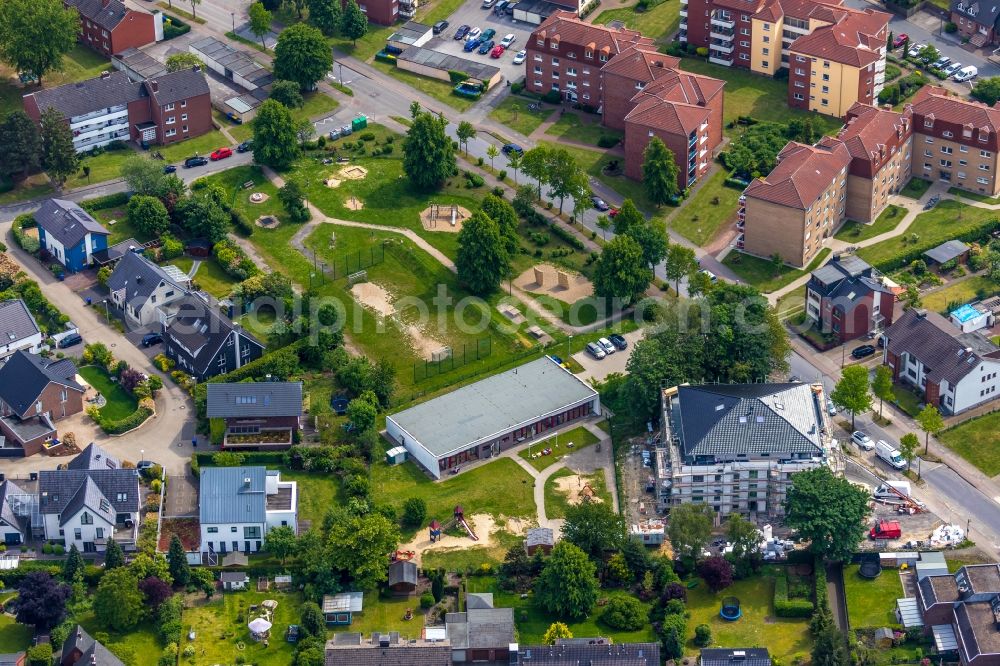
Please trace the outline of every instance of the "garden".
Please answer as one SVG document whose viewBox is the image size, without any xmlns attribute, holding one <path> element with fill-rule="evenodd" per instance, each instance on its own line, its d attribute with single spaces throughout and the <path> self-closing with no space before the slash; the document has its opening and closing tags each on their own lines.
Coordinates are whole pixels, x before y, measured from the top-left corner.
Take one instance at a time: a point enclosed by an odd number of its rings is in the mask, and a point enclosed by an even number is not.
<svg viewBox="0 0 1000 666">
<path fill-rule="evenodd" d="M 898 619 L 895 615 L 896 600 L 905 594 L 900 580 L 899 569 L 884 567 L 876 579 L 863 578 L 859 573 L 859 564 L 851 564 L 844 567 L 843 574 L 848 613 L 851 627 L 855 629 L 866 627 L 876 628 L 898 624 Z"/>
<path fill-rule="evenodd" d="M 872 224 L 864 224 L 851 220 L 846 221 L 834 237 L 838 240 L 842 240 L 846 242 L 858 242 L 875 237 L 893 230 L 902 222 L 906 215 L 906 209 L 896 205 L 890 204 L 878 217 Z"/>
<path fill-rule="evenodd" d="M 95 365 L 88 365 L 79 368 L 80 375 L 97 391 L 102 395 L 106 402 L 99 410 L 102 419 L 117 421 L 130 415 L 138 407 L 138 402 L 133 395 L 127 392 L 118 381 L 113 381 L 105 369 Z"/>
<path fill-rule="evenodd" d="M 691 241 L 700 246 L 706 245 L 730 223 L 735 221 L 738 204 L 742 191 L 726 184 L 729 174 L 725 169 L 719 168 L 712 173 L 685 205 L 667 218 L 669 227 Z"/>
<path fill-rule="evenodd" d="M 102 342 L 85 345 L 82 355 L 81 375 L 105 399 L 105 404 L 99 407 L 93 404 L 86 408 L 86 412 L 107 434 L 118 435 L 140 427 L 155 411 L 154 397 L 162 387 L 162 381 L 158 375 L 146 375 L 130 367 L 126 362 L 116 360 L 109 349 Z"/>
<path fill-rule="evenodd" d="M 550 519 L 556 519 L 565 518 L 568 508 L 583 501 L 598 501 L 611 506 L 613 501 L 602 469 L 590 475 L 581 475 L 568 468 L 564 468 L 552 474 L 546 481 L 544 491 L 546 516 Z"/>
</svg>

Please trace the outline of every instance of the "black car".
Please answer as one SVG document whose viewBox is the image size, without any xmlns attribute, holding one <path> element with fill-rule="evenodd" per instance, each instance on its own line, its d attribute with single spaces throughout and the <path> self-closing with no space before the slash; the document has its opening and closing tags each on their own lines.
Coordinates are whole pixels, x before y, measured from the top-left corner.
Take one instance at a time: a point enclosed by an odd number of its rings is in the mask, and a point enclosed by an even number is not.
<svg viewBox="0 0 1000 666">
<path fill-rule="evenodd" d="M 454 40 L 459 41 L 465 38 L 470 29 L 470 25 L 461 25 L 457 30 L 454 36 Z"/>
<path fill-rule="evenodd" d="M 167 165 L 163 167 L 163 172 L 164 174 L 168 174 L 176 172 L 176 166 L 174 165 Z"/>
<path fill-rule="evenodd" d="M 236 149 L 238 153 L 243 153 L 247 152 L 252 151 L 253 147 L 253 140 L 246 140 L 238 145 Z"/>
<path fill-rule="evenodd" d="M 443 20 L 435 23 L 432 28 L 433 34 L 439 34 L 447 28 L 449 24 L 447 20 Z"/>
<path fill-rule="evenodd" d="M 601 198 L 596 196 L 592 196 L 591 201 L 594 207 L 595 208 L 600 211 L 605 211 L 609 210 L 610 206 Z"/>
<path fill-rule="evenodd" d="M 478 50 L 478 54 L 483 55 L 487 54 L 494 48 L 495 44 L 495 40 L 489 40 L 484 42 L 480 45 Z"/>
<path fill-rule="evenodd" d="M 505 155 L 509 155 L 513 153 L 522 154 L 524 152 L 523 148 L 516 144 L 509 143 L 502 146 L 501 152 Z"/>
<path fill-rule="evenodd" d="M 202 156 L 188 157 L 184 162 L 184 167 L 188 168 L 207 165 L 208 163 L 208 158 Z"/>
<path fill-rule="evenodd" d="M 876 348 L 872 345 L 862 345 L 852 350 L 851 354 L 853 358 L 857 359 L 861 359 L 866 358 L 876 353 Z"/>
<path fill-rule="evenodd" d="M 82 342 L 82 337 L 77 333 L 72 333 L 59 340 L 57 347 L 63 349 L 73 346 Z"/>
<path fill-rule="evenodd" d="M 154 332 L 144 335 L 141 342 L 143 347 L 150 347 L 150 346 L 162 343 L 163 341 L 162 334 Z"/>
<path fill-rule="evenodd" d="M 608 338 L 611 343 L 619 350 L 625 350 L 628 345 L 627 341 L 624 337 L 619 334 L 611 334 Z"/>
</svg>

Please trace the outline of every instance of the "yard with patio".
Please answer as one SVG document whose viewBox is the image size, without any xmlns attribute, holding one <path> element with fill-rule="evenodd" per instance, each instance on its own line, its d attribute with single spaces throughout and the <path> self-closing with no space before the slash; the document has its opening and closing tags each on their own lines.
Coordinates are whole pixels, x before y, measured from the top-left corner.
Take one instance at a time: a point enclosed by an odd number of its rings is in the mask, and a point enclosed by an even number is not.
<svg viewBox="0 0 1000 666">
<path fill-rule="evenodd" d="M 939 434 L 936 438 L 946 446 L 957 453 L 990 477 L 1000 474 L 1000 444 L 997 440 L 997 432 L 1000 432 L 1000 412 L 994 412 L 964 422 Z"/>
<path fill-rule="evenodd" d="M 230 294 L 238 282 L 224 271 L 214 257 L 201 258 L 197 272 L 192 279 L 198 288 L 220 299 L 224 298 Z M 164 262 L 169 265 L 174 265 L 186 274 L 190 272 L 195 259 L 191 257 L 183 256 Z"/>
<path fill-rule="evenodd" d="M 538 442 L 534 442 L 520 451 L 519 455 L 536 469 L 540 471 L 557 462 L 566 456 L 598 442 L 598 438 L 586 428 L 581 425 L 570 430 Z M 540 454 L 546 448 L 552 449 L 551 454 L 545 455 Z M 570 443 L 574 444 L 572 448 L 567 447 Z"/>
<path fill-rule="evenodd" d="M 99 409 L 103 418 L 113 421 L 121 420 L 130 415 L 136 410 L 138 404 L 134 396 L 123 389 L 119 383 L 113 380 L 104 369 L 93 365 L 78 368 L 80 375 L 97 391 L 105 398 L 106 404 Z"/>
<path fill-rule="evenodd" d="M 844 567 L 843 574 L 849 619 L 852 630 L 867 627 L 877 628 L 898 623 L 895 614 L 895 600 L 904 596 L 898 569 L 885 567 L 876 579 L 863 578 L 859 573 L 859 564 L 852 564 Z"/>
</svg>

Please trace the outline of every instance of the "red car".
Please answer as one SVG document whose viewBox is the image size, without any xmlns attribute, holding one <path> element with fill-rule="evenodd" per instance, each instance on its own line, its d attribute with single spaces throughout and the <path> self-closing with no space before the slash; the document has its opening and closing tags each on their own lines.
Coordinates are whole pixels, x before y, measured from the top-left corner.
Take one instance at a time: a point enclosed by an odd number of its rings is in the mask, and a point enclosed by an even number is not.
<svg viewBox="0 0 1000 666">
<path fill-rule="evenodd" d="M 498 45 L 490 52 L 490 57 L 496 59 L 501 57 L 504 53 L 506 49 L 503 45 Z"/>
<path fill-rule="evenodd" d="M 223 147 L 218 149 L 210 154 L 210 160 L 215 161 L 220 160 L 226 158 L 231 157 L 233 153 L 232 149 L 228 147 Z"/>
<path fill-rule="evenodd" d="M 907 34 L 901 33 L 900 35 L 896 36 L 893 42 L 893 48 L 899 48 L 909 39 Z"/>
</svg>

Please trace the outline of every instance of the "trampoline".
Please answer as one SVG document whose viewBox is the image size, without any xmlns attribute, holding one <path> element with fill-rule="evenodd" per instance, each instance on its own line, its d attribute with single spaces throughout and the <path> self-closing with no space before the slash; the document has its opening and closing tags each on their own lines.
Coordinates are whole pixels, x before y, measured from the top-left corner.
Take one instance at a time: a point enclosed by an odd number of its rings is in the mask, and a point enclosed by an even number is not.
<svg viewBox="0 0 1000 666">
<path fill-rule="evenodd" d="M 346 397 L 341 395 L 342 396 L 335 396 L 331 397 L 330 405 L 331 407 L 337 415 L 345 415 L 349 401 Z"/>
<path fill-rule="evenodd" d="M 739 599 L 736 597 L 727 597 L 723 599 L 720 615 L 724 620 L 731 621 L 737 621 L 742 615 L 742 613 Z"/>
<path fill-rule="evenodd" d="M 880 575 L 882 568 L 879 560 L 872 558 L 866 558 L 861 561 L 858 571 L 858 574 L 862 577 L 868 579 L 875 579 Z"/>
</svg>

